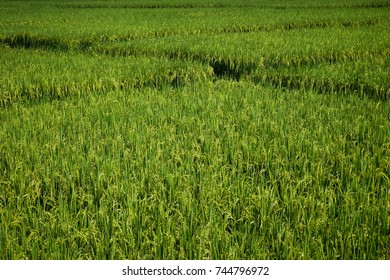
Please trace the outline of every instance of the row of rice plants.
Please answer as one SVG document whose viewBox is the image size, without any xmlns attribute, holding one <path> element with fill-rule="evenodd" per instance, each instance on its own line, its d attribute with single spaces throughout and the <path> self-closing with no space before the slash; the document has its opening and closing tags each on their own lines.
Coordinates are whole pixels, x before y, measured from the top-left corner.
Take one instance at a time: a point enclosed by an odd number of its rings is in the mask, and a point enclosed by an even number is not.
<svg viewBox="0 0 390 280">
<path fill-rule="evenodd" d="M 109 58 L 98 56 L 83 55 L 78 53 L 68 53 L 33 50 L 13 49 L 5 47 L 1 47 L 2 56 L 0 58 L 1 67 L 0 72 L 0 102 L 2 106 L 18 101 L 43 98 L 50 99 L 73 95 L 94 94 L 118 89 L 140 88 L 149 86 L 158 87 L 170 86 L 175 87 L 197 81 L 204 81 L 210 78 L 212 74 L 208 68 L 198 63 L 192 63 L 176 61 L 170 61 L 166 59 L 132 57 L 120 58 Z"/>
<path fill-rule="evenodd" d="M 388 63 L 377 55 L 389 54 L 390 50 L 352 51 L 346 51 L 342 53 L 329 53 L 325 52 L 313 55 L 284 57 L 268 58 L 268 62 L 264 59 L 260 65 L 252 64 L 243 61 L 244 67 L 233 60 L 216 59 L 211 56 L 182 52 L 166 54 L 169 59 L 185 59 L 198 60 L 209 64 L 212 68 L 196 64 L 162 61 L 158 59 L 128 57 L 131 53 L 124 53 L 122 49 L 120 55 L 127 58 L 112 58 L 85 56 L 74 54 L 69 57 L 61 53 L 36 51 L 16 50 L 4 48 L 4 54 L 2 58 L 4 63 L 1 89 L 2 97 L 1 101 L 2 105 L 18 100 L 33 98 L 49 97 L 51 98 L 74 94 L 87 94 L 93 92 L 106 92 L 113 89 L 122 89 L 146 86 L 161 86 L 166 84 L 176 86 L 193 81 L 210 78 L 212 73 L 219 76 L 228 75 L 238 79 L 245 73 L 253 72 L 250 76 L 253 81 L 267 83 L 286 88 L 302 88 L 326 92 L 351 92 L 384 98 L 389 95 L 388 80 Z M 84 71 L 88 72 L 91 77 L 80 75 Z M 310 67 L 305 67 L 305 64 L 314 64 L 316 68 Z M 134 54 L 138 54 L 136 50 L 130 50 Z M 329 62 L 325 63 L 317 63 L 324 60 Z M 129 48 L 124 51 L 129 52 Z"/>
<path fill-rule="evenodd" d="M 317 64 L 313 67 L 279 68 L 272 70 L 259 69 L 255 71 L 251 75 L 253 81 L 267 84 L 268 83 L 288 89 L 296 88 L 300 89 L 314 90 L 323 93 L 352 93 L 387 99 L 390 97 L 390 88 L 389 84 L 390 70 L 390 62 L 387 55 L 385 58 L 381 57 L 358 59 L 360 60 L 334 64 L 324 63 Z"/>
<path fill-rule="evenodd" d="M 147 56 L 165 56 L 170 59 L 182 59 L 207 63 L 213 68 L 214 74 L 221 76 L 225 75 L 239 79 L 243 76 L 253 73 L 249 76 L 255 76 L 255 81 L 261 81 L 285 87 L 300 87 L 333 92 L 337 91 L 354 92 L 385 98 L 388 94 L 388 64 L 385 59 L 390 53 L 390 39 L 387 27 L 381 26 L 362 28 L 334 28 L 327 30 L 295 30 L 287 32 L 280 32 L 277 37 L 274 32 L 267 32 L 244 34 L 234 34 L 214 36 L 200 36 L 178 37 L 122 42 L 115 44 L 100 44 L 89 48 L 93 52 L 108 54 L 114 56 L 142 55 Z"/>
<path fill-rule="evenodd" d="M 170 58 L 183 58 L 193 60 L 202 60 L 206 62 L 211 60 L 231 62 L 232 67 L 239 68 L 264 67 L 297 66 L 304 64 L 312 64 L 324 62 L 340 62 L 359 59 L 359 57 L 383 55 L 390 49 L 388 27 L 382 26 L 371 26 L 372 27 L 322 29 L 312 30 L 293 30 L 289 31 L 227 34 L 215 35 L 181 36 L 165 38 L 155 38 L 115 43 L 104 43 L 91 46 L 92 51 L 117 56 L 135 55 L 156 56 L 164 55 Z"/>
<path fill-rule="evenodd" d="M 18 2 L 0 4 L 0 25 L 3 35 L 12 36 L 22 33 L 30 33 L 36 37 L 45 37 L 78 39 L 83 38 L 87 40 L 127 40 L 143 38 L 179 35 L 202 34 L 215 34 L 229 32 L 250 32 L 262 30 L 274 30 L 297 29 L 338 26 L 359 26 L 375 24 L 389 24 L 389 8 L 377 9 L 344 9 L 340 8 L 318 9 L 268 9 L 263 7 L 203 9 L 196 8 L 190 9 L 134 9 L 130 11 L 126 9 L 70 9 L 56 8 L 48 2 L 34 5 L 29 2 Z"/>
<path fill-rule="evenodd" d="M 361 57 L 367 57 L 386 56 L 390 47 L 389 43 L 388 28 L 381 26 L 363 28 L 363 27 L 347 29 L 343 28 L 334 28 L 327 30 L 295 30 L 287 32 L 277 32 L 278 37 L 272 32 L 247 33 L 212 36 L 206 35 L 138 40 L 134 41 L 115 43 L 98 43 L 88 40 L 70 40 L 48 37 L 35 37 L 31 34 L 25 33 L 9 36 L 1 36 L 0 41 L 10 47 L 37 48 L 68 51 L 72 50 L 77 51 L 81 50 L 120 56 L 138 55 L 149 56 L 165 56 L 171 59 L 203 60 L 201 62 L 226 61 L 233 68 L 242 68 L 250 70 L 254 67 L 262 66 L 266 67 L 295 66 L 325 62 L 333 63 L 359 59 Z M 224 44 L 220 45 L 221 40 Z"/>
<path fill-rule="evenodd" d="M 322 95 L 292 91 L 288 93 L 255 85 L 250 82 L 221 80 L 214 83 L 196 83 L 180 88 L 148 89 L 110 92 L 104 95 L 89 95 L 36 104 L 16 103 L 0 110 L 0 188 L 0 258 L 7 259 L 313 259 L 388 259 L 390 244 L 390 198 L 389 187 L 390 107 L 388 102 L 379 102 L 354 96 Z"/>
<path fill-rule="evenodd" d="M 87 41 L 57 41 L 51 38 L 39 39 L 26 34 L 9 38 L 3 37 L 3 42 L 12 47 L 37 48 L 73 51 L 91 52 L 92 56 L 84 56 L 75 53 L 68 57 L 61 53 L 50 53 L 46 59 L 41 51 L 30 52 L 23 50 L 19 51 L 4 47 L 3 63 L 2 105 L 17 99 L 24 99 L 33 96 L 40 97 L 44 95 L 54 97 L 85 92 L 105 92 L 111 89 L 123 89 L 147 85 L 160 86 L 164 84 L 178 85 L 195 80 L 210 78 L 212 73 L 218 76 L 226 75 L 239 79 L 244 75 L 252 73 L 253 81 L 285 87 L 305 88 L 327 91 L 355 92 L 384 98 L 388 97 L 387 74 L 388 63 L 371 63 L 375 57 L 379 61 L 390 53 L 387 27 L 376 26 L 367 28 L 316 30 L 282 32 L 276 37 L 271 33 L 265 32 L 250 34 L 238 34 L 227 36 L 190 36 L 183 40 L 181 36 L 162 39 L 154 39 L 116 43 L 93 44 Z M 113 58 L 93 56 L 96 53 L 110 54 Z M 87 79 L 79 74 L 85 70 L 92 76 Z M 218 39 L 228 43 L 223 46 L 217 45 Z M 245 48 L 238 49 L 237 42 L 245 44 Z M 165 60 L 149 58 L 150 56 L 165 57 Z M 57 72 L 49 78 L 44 72 Z M 311 74 L 314 65 L 317 74 Z M 141 60 L 131 56 L 144 56 Z M 193 63 L 177 61 L 184 59 Z M 25 68 L 18 66 L 26 62 Z M 18 77 L 18 82 L 14 81 L 13 77 Z M 198 62 L 210 65 L 202 66 Z M 169 63 L 167 59 L 176 61 Z M 78 60 L 84 61 L 82 66 Z M 27 77 L 23 81 L 19 77 Z M 378 73 L 379 68 L 379 75 L 366 73 Z"/>
<path fill-rule="evenodd" d="M 55 4 L 56 7 L 71 8 L 118 8 L 122 9 L 131 8 L 135 9 L 178 8 L 210 8 L 233 7 L 265 7 L 282 9 L 291 8 L 309 8 L 313 7 L 326 8 L 356 7 L 365 8 L 373 8 L 388 7 L 389 3 L 384 0 L 360 1 L 352 0 L 334 1 L 336 0 L 317 1 L 319 2 L 311 1 L 309 5 L 305 0 L 298 1 L 279 1 L 276 3 L 272 1 L 241 0 L 237 1 L 216 0 L 208 1 L 201 0 L 177 1 L 159 1 L 153 0 L 141 1 L 137 0 L 127 1 L 120 1 L 111 2 L 101 1 L 95 1 L 91 3 L 90 1 L 81 1 L 77 2 L 69 1 L 62 1 Z"/>
</svg>

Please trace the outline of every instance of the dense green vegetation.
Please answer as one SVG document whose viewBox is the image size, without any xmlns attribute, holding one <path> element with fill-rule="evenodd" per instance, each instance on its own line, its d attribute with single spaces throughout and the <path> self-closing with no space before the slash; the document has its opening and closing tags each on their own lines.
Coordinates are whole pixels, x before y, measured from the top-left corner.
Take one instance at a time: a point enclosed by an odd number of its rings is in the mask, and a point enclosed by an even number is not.
<svg viewBox="0 0 390 280">
<path fill-rule="evenodd" d="M 390 259 L 390 2 L 353 0 L 297 1 L 169 0 L 87 1 L 0 1 L 0 259 Z"/>
</svg>

